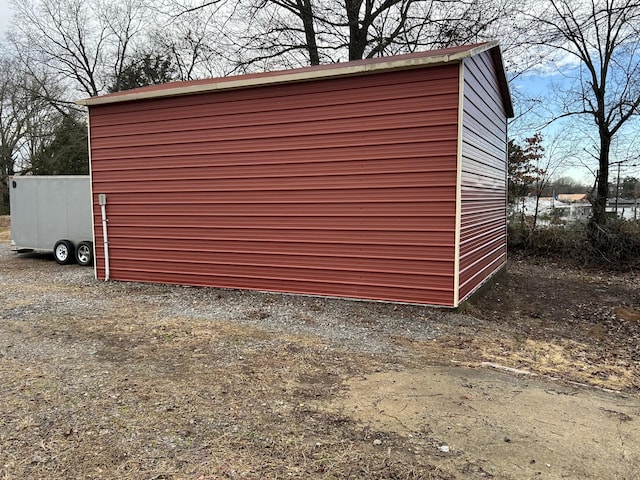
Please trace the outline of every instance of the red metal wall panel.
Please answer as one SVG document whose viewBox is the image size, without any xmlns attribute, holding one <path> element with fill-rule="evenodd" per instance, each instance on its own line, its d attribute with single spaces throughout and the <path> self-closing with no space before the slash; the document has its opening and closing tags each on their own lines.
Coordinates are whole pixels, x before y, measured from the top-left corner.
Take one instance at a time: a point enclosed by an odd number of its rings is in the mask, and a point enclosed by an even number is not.
<svg viewBox="0 0 640 480">
<path fill-rule="evenodd" d="M 459 67 L 458 63 L 426 68 L 150 100 L 92 106 L 90 110 L 92 167 L 98 278 L 105 278 L 105 269 L 97 194 L 107 194 L 111 279 L 189 284 L 399 301 L 450 306 L 454 304 L 456 184 Z"/>
<path fill-rule="evenodd" d="M 459 301 L 463 300 L 476 289 L 506 262 L 506 172 L 507 168 L 506 149 L 506 115 L 495 65 L 489 51 L 464 60 L 462 161 L 461 170 L 461 224 L 459 258 Z"/>
</svg>

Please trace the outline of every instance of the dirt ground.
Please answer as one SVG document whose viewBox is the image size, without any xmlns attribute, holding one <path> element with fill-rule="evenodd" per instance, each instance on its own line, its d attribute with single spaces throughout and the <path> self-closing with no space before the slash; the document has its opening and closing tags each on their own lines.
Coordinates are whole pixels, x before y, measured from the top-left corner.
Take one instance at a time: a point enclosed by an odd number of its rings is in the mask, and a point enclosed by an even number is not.
<svg viewBox="0 0 640 480">
<path fill-rule="evenodd" d="M 561 263 L 512 257 L 505 272 L 479 296 L 456 312 L 413 306 L 186 287 L 96 281 L 90 268 L 57 265 L 48 254 L 17 255 L 9 250 L 9 224 L 0 216 L 0 479 L 192 479 L 196 480 L 305 478 L 322 479 L 637 479 L 640 466 L 640 275 L 584 270 Z"/>
</svg>

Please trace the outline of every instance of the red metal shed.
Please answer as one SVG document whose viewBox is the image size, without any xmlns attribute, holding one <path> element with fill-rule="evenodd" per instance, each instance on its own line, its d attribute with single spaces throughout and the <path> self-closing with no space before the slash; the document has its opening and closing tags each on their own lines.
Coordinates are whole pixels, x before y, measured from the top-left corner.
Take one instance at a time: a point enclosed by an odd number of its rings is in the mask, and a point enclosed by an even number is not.
<svg viewBox="0 0 640 480">
<path fill-rule="evenodd" d="M 275 72 L 153 86 L 79 101 L 89 107 L 91 171 L 94 211 L 97 278 L 104 279 L 198 285 L 394 301 L 455 307 L 488 279 L 506 262 L 506 121 L 513 113 L 499 47 L 495 42 L 422 53 Z"/>
</svg>

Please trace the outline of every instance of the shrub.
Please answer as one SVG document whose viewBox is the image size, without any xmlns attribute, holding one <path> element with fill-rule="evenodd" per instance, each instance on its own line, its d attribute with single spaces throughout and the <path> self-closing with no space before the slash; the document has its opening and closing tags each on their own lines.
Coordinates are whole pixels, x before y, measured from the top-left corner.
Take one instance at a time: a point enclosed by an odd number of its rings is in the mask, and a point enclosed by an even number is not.
<svg viewBox="0 0 640 480">
<path fill-rule="evenodd" d="M 585 266 L 610 268 L 616 270 L 636 270 L 640 268 L 640 221 L 632 221 L 616 219 L 611 219 L 604 227 L 593 224 L 575 223 L 566 226 L 555 225 L 533 229 L 524 222 L 515 221 L 511 218 L 508 229 L 508 246 L 511 251 L 516 251 L 527 256 L 542 256 L 568 260 L 579 263 Z"/>
<path fill-rule="evenodd" d="M 590 225 L 589 234 L 590 245 L 593 256 L 601 263 L 607 264 L 616 269 L 636 269 L 640 268 L 640 221 L 633 221 L 617 219 L 610 219 L 606 226 L 602 227 L 594 224 Z"/>
</svg>

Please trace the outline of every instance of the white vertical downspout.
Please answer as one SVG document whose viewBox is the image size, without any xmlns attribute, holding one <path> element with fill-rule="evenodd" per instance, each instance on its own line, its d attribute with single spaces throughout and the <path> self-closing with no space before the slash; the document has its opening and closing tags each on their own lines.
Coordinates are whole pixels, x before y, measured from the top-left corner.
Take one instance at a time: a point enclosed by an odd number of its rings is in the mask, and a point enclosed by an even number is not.
<svg viewBox="0 0 640 480">
<path fill-rule="evenodd" d="M 458 98 L 459 102 L 458 107 L 457 152 L 456 194 L 455 232 L 454 257 L 454 307 L 457 307 L 459 302 L 460 274 L 460 252 L 461 232 L 462 180 L 462 159 L 463 135 L 464 105 L 464 60 L 461 60 L 459 66 L 459 91 Z"/>
<path fill-rule="evenodd" d="M 105 282 L 109 280 L 110 273 L 109 252 L 108 242 L 107 225 L 108 221 L 106 213 L 106 194 L 99 194 L 99 202 L 101 209 L 102 229 L 104 244 L 105 273 Z"/>
</svg>

